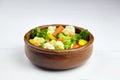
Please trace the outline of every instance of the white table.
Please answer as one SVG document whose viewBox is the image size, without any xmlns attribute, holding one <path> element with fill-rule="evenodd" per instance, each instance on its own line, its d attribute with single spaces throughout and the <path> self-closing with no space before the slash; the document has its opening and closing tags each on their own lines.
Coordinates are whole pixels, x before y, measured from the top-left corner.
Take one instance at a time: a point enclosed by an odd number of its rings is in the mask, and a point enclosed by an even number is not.
<svg viewBox="0 0 120 80">
<path fill-rule="evenodd" d="M 42 0 L 18 0 L 20 1 L 14 0 L 0 0 L 0 43 L 0 80 L 120 80 L 120 36 L 119 38 L 120 30 L 120 1 L 118 0 L 91 0 L 93 1 L 87 0 L 65 0 L 67 1 L 61 0 Z M 25 55 L 24 48 L 24 43 L 23 38 L 25 33 L 30 29 L 37 26 L 45 24 L 51 24 L 53 23 L 57 23 L 70 24 L 84 27 L 85 28 L 89 29 L 90 33 L 91 31 L 95 37 L 94 47 L 94 51 L 87 63 L 80 67 L 71 70 L 63 71 L 49 71 L 37 68 L 31 64 Z"/>
</svg>

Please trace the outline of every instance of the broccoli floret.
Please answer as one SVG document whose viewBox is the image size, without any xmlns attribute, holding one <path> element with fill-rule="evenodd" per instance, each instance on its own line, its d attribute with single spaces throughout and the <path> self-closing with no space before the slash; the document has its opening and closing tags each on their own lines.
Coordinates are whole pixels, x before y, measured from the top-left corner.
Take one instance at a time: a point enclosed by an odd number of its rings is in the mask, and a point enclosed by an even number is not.
<svg viewBox="0 0 120 80">
<path fill-rule="evenodd" d="M 58 38 L 62 38 L 65 37 L 63 33 L 58 33 L 56 37 Z"/>
<path fill-rule="evenodd" d="M 45 29 L 41 31 L 43 37 L 46 38 L 48 37 L 47 34 L 48 29 Z"/>
<path fill-rule="evenodd" d="M 36 36 L 39 37 L 43 37 L 46 41 L 47 43 L 49 40 L 49 39 L 47 35 L 48 28 L 47 30 L 47 28 L 42 30 L 41 31 L 39 27 L 37 27 L 33 29 L 32 30 L 30 34 L 30 39 L 32 39 Z"/>
<path fill-rule="evenodd" d="M 47 34 L 47 29 L 43 29 L 43 30 L 40 31 L 42 32 L 38 32 L 36 36 L 40 37 L 44 37 L 45 38 Z"/>
<path fill-rule="evenodd" d="M 89 33 L 87 29 L 82 29 L 84 30 L 81 30 L 80 34 L 82 38 L 83 39 L 88 41 L 89 39 Z"/>
<path fill-rule="evenodd" d="M 72 44 L 66 44 L 68 45 L 64 45 L 65 49 L 70 49 Z"/>
<path fill-rule="evenodd" d="M 42 48 L 44 48 L 44 43 L 41 43 L 40 46 Z"/>
<path fill-rule="evenodd" d="M 72 44 L 72 40 L 71 37 L 67 36 L 66 35 L 63 39 L 63 42 L 65 49 L 70 49 Z"/>
<path fill-rule="evenodd" d="M 49 40 L 49 38 L 47 34 L 48 29 L 45 29 L 41 31 L 42 36 L 46 41 L 47 43 Z"/>
<path fill-rule="evenodd" d="M 48 29 L 44 29 L 42 30 L 38 33 L 37 34 L 36 36 L 41 37 L 43 37 L 46 41 L 47 43 L 49 40 L 49 39 L 47 35 L 47 33 Z"/>
<path fill-rule="evenodd" d="M 40 29 L 41 28 L 37 27 L 33 29 L 32 30 L 30 34 L 30 38 L 32 39 L 36 36 L 37 36 L 38 33 L 40 33 Z"/>
<path fill-rule="evenodd" d="M 38 27 L 34 29 L 36 30 L 35 31 L 38 33 L 40 32 L 40 28 Z"/>
<path fill-rule="evenodd" d="M 72 43 L 74 44 L 78 42 L 79 40 L 80 38 L 81 40 L 81 35 L 77 33 L 76 32 L 74 37 L 72 37 Z"/>
</svg>

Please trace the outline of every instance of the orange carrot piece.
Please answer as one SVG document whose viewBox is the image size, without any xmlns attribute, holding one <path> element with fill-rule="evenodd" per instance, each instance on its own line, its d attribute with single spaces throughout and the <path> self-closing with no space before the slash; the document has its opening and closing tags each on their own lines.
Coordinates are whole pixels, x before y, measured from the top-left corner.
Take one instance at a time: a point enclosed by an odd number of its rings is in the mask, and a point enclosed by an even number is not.
<svg viewBox="0 0 120 80">
<path fill-rule="evenodd" d="M 40 46 L 40 44 L 36 42 L 33 44 L 36 46 Z"/>
<path fill-rule="evenodd" d="M 60 25 L 53 34 L 53 36 L 55 36 L 59 33 L 62 32 L 63 28 L 64 30 L 64 27 Z"/>
<path fill-rule="evenodd" d="M 74 34 L 70 34 L 70 37 L 74 37 Z"/>
<path fill-rule="evenodd" d="M 62 41 L 62 38 L 58 38 L 57 41 Z"/>
<path fill-rule="evenodd" d="M 74 48 L 72 49 L 77 48 L 81 46 L 78 44 L 74 44 L 72 48 Z"/>
</svg>

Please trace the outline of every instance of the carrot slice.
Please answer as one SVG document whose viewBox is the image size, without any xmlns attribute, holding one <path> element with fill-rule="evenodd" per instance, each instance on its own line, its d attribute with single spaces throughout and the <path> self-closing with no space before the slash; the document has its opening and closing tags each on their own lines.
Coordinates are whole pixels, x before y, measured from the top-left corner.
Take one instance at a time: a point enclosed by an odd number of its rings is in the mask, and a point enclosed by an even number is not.
<svg viewBox="0 0 120 80">
<path fill-rule="evenodd" d="M 70 34 L 70 37 L 74 37 L 74 34 Z"/>
<path fill-rule="evenodd" d="M 39 46 L 41 45 L 37 42 L 35 42 L 34 44 L 35 46 Z"/>
<path fill-rule="evenodd" d="M 64 30 L 64 27 L 60 25 L 55 31 L 53 34 L 53 36 L 55 36 L 59 33 L 62 32 L 63 28 Z"/>
<path fill-rule="evenodd" d="M 57 41 L 62 41 L 62 38 L 58 38 Z"/>
<path fill-rule="evenodd" d="M 77 48 L 81 46 L 78 44 L 75 44 L 71 47 L 74 48 L 72 49 Z"/>
</svg>

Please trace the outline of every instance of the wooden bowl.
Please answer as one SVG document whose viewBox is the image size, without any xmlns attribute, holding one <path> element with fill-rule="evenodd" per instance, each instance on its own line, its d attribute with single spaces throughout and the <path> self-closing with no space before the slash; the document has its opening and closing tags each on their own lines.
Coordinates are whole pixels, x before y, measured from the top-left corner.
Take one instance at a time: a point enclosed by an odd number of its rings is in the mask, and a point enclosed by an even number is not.
<svg viewBox="0 0 120 80">
<path fill-rule="evenodd" d="M 28 58 L 33 64 L 45 69 L 56 70 L 62 70 L 69 69 L 77 67 L 81 65 L 91 56 L 93 49 L 93 43 L 94 39 L 93 35 L 89 32 L 90 40 L 89 38 L 88 44 L 87 44 L 84 46 L 79 48 L 66 50 L 50 50 L 37 47 L 33 45 L 29 42 L 30 35 L 31 29 L 30 31 L 26 33 L 24 37 L 25 45 L 25 49 L 26 55 Z M 52 24 L 50 25 L 48 25 L 38 26 L 42 29 L 47 28 L 49 26 L 53 26 L 53 25 L 56 26 L 61 25 L 65 26 L 67 25 L 59 24 Z M 77 33 L 79 33 L 83 28 L 75 26 L 74 26 L 76 30 Z"/>
</svg>

